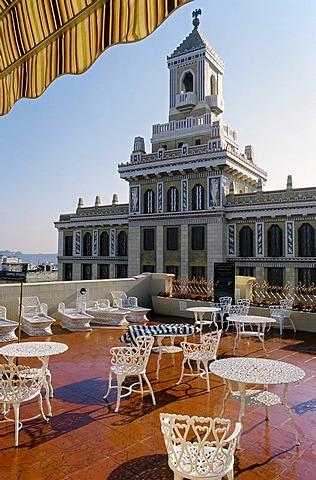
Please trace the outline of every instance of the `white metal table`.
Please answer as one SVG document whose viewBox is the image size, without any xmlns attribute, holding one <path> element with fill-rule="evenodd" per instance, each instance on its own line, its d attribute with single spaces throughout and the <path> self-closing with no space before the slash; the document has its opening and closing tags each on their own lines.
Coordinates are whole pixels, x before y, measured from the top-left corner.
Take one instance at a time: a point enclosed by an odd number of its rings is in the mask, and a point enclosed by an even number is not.
<svg viewBox="0 0 316 480">
<path fill-rule="evenodd" d="M 43 367 L 45 368 L 47 380 L 47 384 L 49 392 L 49 396 L 53 398 L 53 389 L 51 381 L 51 375 L 50 371 L 48 367 L 49 358 L 50 356 L 60 354 L 68 350 L 68 345 L 63 343 L 55 342 L 47 342 L 26 342 L 14 343 L 6 345 L 0 348 L 0 354 L 4 356 L 9 363 L 13 363 L 16 358 L 26 358 L 37 357 L 41 362 Z"/>
<path fill-rule="evenodd" d="M 224 397 L 222 410 L 220 416 L 224 414 L 227 400 L 230 394 L 234 398 L 240 401 L 240 407 L 239 420 L 241 423 L 245 413 L 245 407 L 246 403 L 250 405 L 263 406 L 265 407 L 266 420 L 268 420 L 268 407 L 278 404 L 282 404 L 290 417 L 291 424 L 295 435 L 296 445 L 299 445 L 298 434 L 294 422 L 294 418 L 292 413 L 286 402 L 286 396 L 288 388 L 288 384 L 302 379 L 305 375 L 304 371 L 298 367 L 281 361 L 257 358 L 245 357 L 234 357 L 230 358 L 217 360 L 209 365 L 210 371 L 228 381 L 227 390 Z M 283 390 L 282 399 L 274 393 L 268 391 L 268 385 L 275 385 L 277 384 L 284 385 Z M 246 390 L 246 384 L 260 385 L 264 385 L 264 390 L 260 389 L 256 389 Z M 231 382 L 234 381 L 238 383 L 238 391 L 233 392 Z M 238 441 L 238 448 L 240 448 L 240 435 Z"/>
<path fill-rule="evenodd" d="M 214 324 L 214 325 L 218 330 L 217 322 L 216 324 L 215 317 L 215 313 L 216 313 L 221 310 L 219 309 L 221 308 L 209 306 L 211 307 L 202 306 L 204 307 L 190 307 L 186 309 L 187 311 L 192 312 L 194 313 L 195 319 L 195 325 L 200 327 L 200 341 L 202 341 L 202 333 L 203 325 L 209 324 L 210 325 Z M 210 320 L 204 320 L 203 318 L 205 314 L 206 313 L 211 313 L 211 317 Z"/>
<path fill-rule="evenodd" d="M 231 315 L 227 317 L 228 321 L 235 324 L 236 330 L 236 335 L 233 350 L 233 354 L 235 354 L 235 351 L 239 344 L 241 336 L 248 337 L 255 337 L 259 339 L 261 343 L 265 355 L 268 355 L 267 351 L 264 344 L 264 340 L 266 325 L 276 321 L 268 317 L 259 316 L 243 315 Z M 251 330 L 245 328 L 250 325 Z M 254 331 L 251 326 L 255 326 L 256 328 Z"/>
</svg>

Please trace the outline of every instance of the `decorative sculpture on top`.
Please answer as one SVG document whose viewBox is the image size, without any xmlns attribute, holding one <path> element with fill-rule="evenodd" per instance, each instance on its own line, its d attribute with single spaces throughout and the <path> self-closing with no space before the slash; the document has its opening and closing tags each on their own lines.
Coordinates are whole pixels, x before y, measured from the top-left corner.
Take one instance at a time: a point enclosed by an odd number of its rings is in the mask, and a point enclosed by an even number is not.
<svg viewBox="0 0 316 480">
<path fill-rule="evenodd" d="M 201 9 L 197 9 L 192 12 L 192 16 L 193 20 L 192 23 L 195 29 L 197 29 L 200 23 L 199 18 L 198 20 L 198 15 L 201 15 L 202 13 Z"/>
</svg>

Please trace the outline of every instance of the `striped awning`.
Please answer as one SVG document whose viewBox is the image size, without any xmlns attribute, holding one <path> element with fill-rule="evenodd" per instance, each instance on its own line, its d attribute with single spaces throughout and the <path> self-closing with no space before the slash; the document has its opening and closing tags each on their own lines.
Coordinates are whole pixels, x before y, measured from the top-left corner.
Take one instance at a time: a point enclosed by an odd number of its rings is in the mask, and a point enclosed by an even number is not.
<svg viewBox="0 0 316 480">
<path fill-rule="evenodd" d="M 106 48 L 115 44 L 141 40 L 151 33 L 178 7 L 193 0 L 0 0 L 0 116 L 7 113 L 20 98 L 35 98 L 41 95 L 54 80 L 64 74 L 79 74 L 85 72 Z"/>
</svg>

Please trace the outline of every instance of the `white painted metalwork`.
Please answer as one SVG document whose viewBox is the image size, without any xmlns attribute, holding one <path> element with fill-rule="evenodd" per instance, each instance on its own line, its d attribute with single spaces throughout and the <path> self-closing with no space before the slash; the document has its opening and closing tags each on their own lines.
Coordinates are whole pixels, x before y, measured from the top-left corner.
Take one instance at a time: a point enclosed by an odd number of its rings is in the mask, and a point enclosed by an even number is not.
<svg viewBox="0 0 316 480">
<path fill-rule="evenodd" d="M 236 442 L 241 429 L 241 424 L 236 422 L 234 430 L 230 419 L 203 417 L 162 413 L 160 415 L 161 428 L 168 456 L 168 461 L 169 467 L 174 471 L 174 480 L 191 479 L 210 479 L 219 480 L 226 476 L 231 480 L 234 478 L 233 470 Z"/>
</svg>

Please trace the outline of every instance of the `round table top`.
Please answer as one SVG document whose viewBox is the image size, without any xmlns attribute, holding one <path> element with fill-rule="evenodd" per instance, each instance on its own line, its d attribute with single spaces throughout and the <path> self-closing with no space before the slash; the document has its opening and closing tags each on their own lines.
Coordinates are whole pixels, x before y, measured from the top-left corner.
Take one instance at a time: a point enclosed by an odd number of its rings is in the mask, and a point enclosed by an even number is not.
<svg viewBox="0 0 316 480">
<path fill-rule="evenodd" d="M 210 307 L 204 306 L 206 307 L 190 307 L 185 310 L 189 311 L 194 312 L 200 313 L 199 312 L 203 313 L 212 312 L 216 312 L 220 311 L 220 308 L 216 307 Z"/>
<path fill-rule="evenodd" d="M 239 315 L 235 314 L 237 315 L 231 315 L 227 317 L 227 320 L 231 322 L 240 323 L 256 324 L 269 323 L 273 323 L 277 321 L 273 318 L 260 316 L 250 315 Z"/>
<path fill-rule="evenodd" d="M 253 384 L 284 384 L 300 380 L 305 376 L 305 372 L 297 366 L 287 363 L 275 360 L 247 357 L 232 357 L 230 358 L 217 360 L 210 364 L 209 368 L 211 372 L 223 378 L 234 381 Z"/>
<path fill-rule="evenodd" d="M 5 356 L 18 357 L 42 357 L 59 354 L 64 352 L 69 349 L 67 344 L 56 342 L 39 342 L 28 342 L 12 343 L 4 346 L 0 348 L 0 354 Z"/>
</svg>

